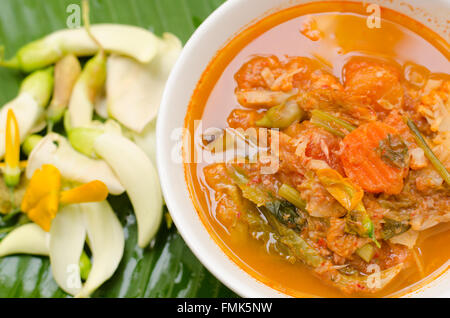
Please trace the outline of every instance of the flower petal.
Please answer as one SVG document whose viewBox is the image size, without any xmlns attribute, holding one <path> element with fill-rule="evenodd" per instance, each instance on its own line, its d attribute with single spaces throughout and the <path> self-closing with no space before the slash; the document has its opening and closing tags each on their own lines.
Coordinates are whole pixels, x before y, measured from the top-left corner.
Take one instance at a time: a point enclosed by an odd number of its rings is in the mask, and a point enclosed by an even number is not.
<svg viewBox="0 0 450 318">
<path fill-rule="evenodd" d="M 108 66 L 106 89 L 108 113 L 111 117 L 115 118 L 126 127 L 138 133 L 142 132 L 147 124 L 155 118 L 157 114 L 166 82 L 173 67 L 181 51 L 182 47 L 181 41 L 174 35 L 169 33 L 164 33 L 160 43 L 158 53 L 150 63 L 146 64 L 142 64 L 133 59 L 117 55 L 111 55 L 108 59 Z"/>
<path fill-rule="evenodd" d="M 41 169 L 35 171 L 26 190 L 21 206 L 22 211 L 28 214 L 30 219 L 41 226 L 44 230 L 49 231 L 52 219 L 54 218 L 58 210 L 59 202 L 59 194 L 61 186 L 61 176 L 59 170 L 51 165 L 43 165 Z"/>
<path fill-rule="evenodd" d="M 96 139 L 94 146 L 96 153 L 106 161 L 111 167 L 118 177 L 121 183 L 125 188 L 133 206 L 136 215 L 138 227 L 138 246 L 145 247 L 155 235 L 159 227 L 162 217 L 162 213 L 163 201 L 157 173 L 151 161 L 143 151 L 134 143 L 125 137 L 111 133 L 105 133 Z"/>
<path fill-rule="evenodd" d="M 51 165 L 43 165 L 41 169 L 36 170 L 31 178 L 30 182 L 27 188 L 22 204 L 22 210 L 25 212 L 29 210 L 35 206 L 46 196 L 50 194 L 54 195 L 57 194 L 59 195 L 59 191 L 61 186 L 61 178 L 60 173 L 58 169 Z"/>
<path fill-rule="evenodd" d="M 79 293 L 82 287 L 79 266 L 79 262 L 85 242 L 86 232 L 82 211 L 80 205 L 67 205 L 62 208 L 53 221 L 50 232 L 50 243 L 49 247 L 52 272 L 54 278 L 57 283 L 63 290 L 72 295 Z"/>
<path fill-rule="evenodd" d="M 17 168 L 19 163 L 20 149 L 20 139 L 18 123 L 15 115 L 13 109 L 8 109 L 7 114 L 6 126 L 5 151 L 5 162 L 9 168 Z"/>
<path fill-rule="evenodd" d="M 106 200 L 98 203 L 88 203 L 80 205 L 83 211 L 89 246 L 92 253 L 93 264 L 88 277 L 81 291 L 75 296 L 80 297 L 87 297 L 108 279 L 112 276 L 119 264 L 123 254 L 124 248 L 124 234 L 122 226 L 114 212 Z"/>
<path fill-rule="evenodd" d="M 98 180 L 93 181 L 88 183 L 66 191 L 61 192 L 60 199 L 60 203 L 65 204 L 80 203 L 95 202 L 99 202 L 105 200 L 108 195 L 108 189 L 104 183 Z"/>
<path fill-rule="evenodd" d="M 63 178 L 72 181 L 80 183 L 86 183 L 95 180 L 99 180 L 106 184 L 111 194 L 118 195 L 122 194 L 124 190 L 117 177 L 108 165 L 102 160 L 92 159 L 76 151 L 70 144 L 67 139 L 60 135 L 55 133 L 51 133 L 44 137 L 38 145 L 34 148 L 29 157 L 26 173 L 27 177 L 31 178 L 34 172 L 44 164 L 50 164 L 56 167 L 60 172 Z"/>
<path fill-rule="evenodd" d="M 18 254 L 49 255 L 49 249 L 48 245 L 49 241 L 49 234 L 36 224 L 32 223 L 28 223 L 19 227 L 8 234 L 0 243 L 0 257 L 13 254 Z"/>
<path fill-rule="evenodd" d="M 4 156 L 6 147 L 5 142 L 5 132 L 7 118 L 7 114 L 9 109 L 13 110 L 18 123 L 19 131 L 20 135 L 20 139 L 22 142 L 29 133 L 39 119 L 44 113 L 43 108 L 39 106 L 37 102 L 30 93 L 23 92 L 17 97 L 13 100 L 1 108 L 0 113 L 0 158 Z"/>
</svg>

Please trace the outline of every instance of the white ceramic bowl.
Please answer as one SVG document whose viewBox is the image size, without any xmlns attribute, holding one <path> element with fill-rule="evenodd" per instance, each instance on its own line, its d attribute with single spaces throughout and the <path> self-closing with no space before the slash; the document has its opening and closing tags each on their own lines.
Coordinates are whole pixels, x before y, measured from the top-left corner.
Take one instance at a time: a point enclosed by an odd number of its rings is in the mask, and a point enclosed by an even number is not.
<svg viewBox="0 0 450 318">
<path fill-rule="evenodd" d="M 196 31 L 186 45 L 168 81 L 157 121 L 157 160 L 162 189 L 169 210 L 178 230 L 192 251 L 208 270 L 233 291 L 244 297 L 281 297 L 285 295 L 261 283 L 237 266 L 216 244 L 205 228 L 191 200 L 185 180 L 183 164 L 175 159 L 174 155 L 179 149 L 179 133 L 184 124 L 187 108 L 194 90 L 205 69 L 217 52 L 227 44 L 233 37 L 252 23 L 278 10 L 305 3 L 313 2 L 315 0 L 228 0 L 210 16 Z M 409 16 L 432 29 L 448 42 L 450 34 L 446 33 L 448 14 L 450 10 L 450 0 L 397 0 L 371 0 L 370 3 L 376 3 Z M 406 296 L 415 297 L 450 297 L 450 270 L 443 275 Z"/>
</svg>

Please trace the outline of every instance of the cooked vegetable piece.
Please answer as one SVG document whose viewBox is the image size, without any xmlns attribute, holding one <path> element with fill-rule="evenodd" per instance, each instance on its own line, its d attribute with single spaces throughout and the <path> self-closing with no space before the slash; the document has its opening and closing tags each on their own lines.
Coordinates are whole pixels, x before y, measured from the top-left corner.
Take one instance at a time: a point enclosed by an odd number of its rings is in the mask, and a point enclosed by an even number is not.
<svg viewBox="0 0 450 318">
<path fill-rule="evenodd" d="M 264 107 L 274 107 L 281 104 L 285 103 L 289 98 L 295 95 L 296 91 L 286 93 L 281 91 L 261 90 L 240 90 L 235 93 L 239 103 L 245 107 L 257 108 Z"/>
<path fill-rule="evenodd" d="M 365 245 L 356 250 L 356 254 L 360 257 L 366 262 L 369 263 L 372 259 L 375 254 L 375 249 L 373 245 L 369 243 Z"/>
<path fill-rule="evenodd" d="M 305 112 L 298 106 L 296 102 L 291 100 L 292 101 L 287 101 L 281 105 L 275 106 L 269 109 L 262 118 L 256 121 L 256 125 L 261 127 L 272 128 L 276 128 L 283 129 L 288 127 L 293 123 L 301 120 L 305 116 Z"/>
<path fill-rule="evenodd" d="M 322 128 L 339 137 L 343 138 L 350 132 L 357 128 L 353 126 L 353 125 L 343 120 L 323 111 L 316 109 L 311 111 L 312 118 L 311 116 L 311 122 L 316 125 Z"/>
<path fill-rule="evenodd" d="M 382 230 L 382 237 L 385 241 L 393 237 L 401 234 L 407 231 L 411 228 L 411 225 L 405 222 L 400 222 L 392 219 L 386 218 L 384 218 L 384 222 Z"/>
<path fill-rule="evenodd" d="M 303 211 L 306 211 L 306 202 L 301 198 L 300 194 L 297 190 L 290 186 L 286 184 L 284 184 L 279 188 L 278 193 L 278 195 L 295 205 L 295 206 Z"/>
<path fill-rule="evenodd" d="M 417 144 L 421 147 L 425 154 L 425 155 L 430 161 L 439 174 L 449 186 L 450 184 L 450 173 L 442 163 L 436 156 L 431 149 L 421 134 L 418 128 L 412 120 L 408 118 L 406 122 L 408 126 L 411 130 L 416 140 Z"/>
<path fill-rule="evenodd" d="M 282 223 L 289 228 L 294 230 L 300 233 L 306 225 L 307 227 L 307 220 L 303 214 L 299 214 L 295 206 L 288 201 L 280 200 L 275 200 L 273 201 L 267 202 L 265 206 L 268 211 L 278 219 L 278 221 Z"/>
<path fill-rule="evenodd" d="M 375 193 L 383 192 L 389 194 L 396 194 L 400 193 L 403 187 L 403 178 L 405 174 L 405 169 L 400 169 L 387 164 L 380 156 L 377 149 L 381 141 L 386 139 L 389 134 L 397 134 L 396 130 L 390 126 L 380 122 L 371 122 L 373 123 L 364 124 L 359 127 L 346 136 L 343 141 L 343 151 L 341 156 L 341 160 L 346 174 L 352 181 L 362 187 L 365 191 Z"/>
<path fill-rule="evenodd" d="M 261 209 L 261 210 L 271 225 L 276 231 L 280 236 L 280 241 L 284 244 L 291 250 L 293 255 L 298 259 L 303 262 L 307 265 L 315 268 L 319 266 L 326 260 L 300 236 L 296 231 L 281 223 L 277 216 L 272 213 L 269 209 L 265 209 Z"/>
<path fill-rule="evenodd" d="M 362 237 L 371 237 L 378 246 L 379 244 L 374 237 L 374 226 L 362 202 L 362 200 L 364 193 L 360 187 L 351 183 L 349 179 L 344 178 L 336 171 L 332 169 L 321 169 L 316 171 L 317 176 L 322 184 L 327 190 L 342 206 L 346 208 L 348 212 L 346 216 L 346 231 L 353 234 L 356 234 Z"/>
<path fill-rule="evenodd" d="M 267 191 L 260 186 L 256 184 L 250 184 L 248 179 L 243 172 L 239 171 L 240 169 L 236 167 L 229 165 L 227 169 L 230 176 L 233 180 L 240 188 L 244 197 L 252 202 L 258 206 L 258 207 L 263 206 L 270 202 L 274 200 L 274 197 Z"/>
<path fill-rule="evenodd" d="M 295 258 L 290 251 L 287 246 L 283 244 L 280 240 L 279 235 L 276 231 L 266 219 L 261 216 L 261 212 L 250 202 L 246 207 L 244 217 L 242 218 L 248 226 L 248 231 L 251 236 L 255 239 L 263 243 L 268 248 L 269 252 L 274 254 L 279 255 L 284 258 Z"/>
<path fill-rule="evenodd" d="M 419 234 L 419 232 L 412 229 L 410 229 L 405 232 L 399 235 L 392 237 L 389 241 L 395 244 L 398 244 L 406 246 L 410 249 L 413 249 L 417 241 Z"/>
<path fill-rule="evenodd" d="M 321 183 L 334 198 L 344 207 L 349 211 L 355 209 L 362 201 L 364 193 L 362 189 L 358 186 L 354 184 L 348 179 L 341 176 L 336 170 L 330 169 L 318 169 L 316 173 Z"/>
<path fill-rule="evenodd" d="M 392 166 L 398 168 L 404 168 L 408 166 L 409 157 L 408 154 L 408 147 L 399 135 L 388 134 L 386 139 L 381 140 L 377 149 L 379 155 L 383 161 Z"/>
<path fill-rule="evenodd" d="M 347 290 L 348 286 L 355 286 L 355 289 L 359 291 L 370 292 L 375 292 L 384 289 L 400 272 L 403 268 L 403 262 L 387 269 L 377 272 L 377 271 L 368 276 L 366 275 L 339 275 L 339 279 L 337 280 L 336 285 L 345 291 Z"/>
<path fill-rule="evenodd" d="M 346 232 L 352 234 L 356 234 L 362 237 L 370 237 L 379 248 L 380 246 L 379 242 L 375 239 L 374 226 L 367 212 L 362 203 L 360 203 L 352 210 L 347 213 L 346 217 Z"/>
<path fill-rule="evenodd" d="M 240 172 L 234 167 L 230 166 L 228 170 L 232 178 L 241 189 L 243 197 L 260 207 L 264 207 L 268 210 L 281 222 L 285 225 L 298 231 L 301 232 L 303 228 L 307 225 L 307 221 L 305 217 L 297 212 L 296 206 L 287 201 L 278 199 L 272 194 L 264 189 L 260 186 L 255 184 L 249 184 L 248 179 L 244 174 Z"/>
</svg>

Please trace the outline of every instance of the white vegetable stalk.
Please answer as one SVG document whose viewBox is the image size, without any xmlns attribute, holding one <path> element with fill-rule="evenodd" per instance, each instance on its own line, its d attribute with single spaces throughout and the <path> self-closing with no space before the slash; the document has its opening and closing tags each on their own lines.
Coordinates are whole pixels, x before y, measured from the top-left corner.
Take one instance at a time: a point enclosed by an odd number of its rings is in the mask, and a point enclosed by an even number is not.
<svg viewBox="0 0 450 318">
<path fill-rule="evenodd" d="M 34 223 L 28 223 L 17 228 L 9 233 L 0 243 L 0 257 L 15 254 L 23 254 L 42 255 L 46 256 L 49 255 L 49 233 L 45 232 L 40 226 Z"/>
<path fill-rule="evenodd" d="M 44 109 L 48 104 L 53 88 L 53 68 L 49 68 L 42 71 L 37 71 L 28 76 L 23 82 L 20 89 L 19 94 L 16 98 L 1 108 L 0 113 L 0 158 L 4 156 L 5 150 L 5 133 L 7 114 L 9 109 L 12 109 L 18 122 L 21 143 L 23 142 L 27 135 L 30 134 L 34 127 L 41 121 L 45 114 Z"/>
<path fill-rule="evenodd" d="M 92 253 L 93 264 L 88 277 L 81 290 L 75 297 L 87 297 L 92 293 L 107 280 L 111 277 L 119 265 L 124 249 L 124 235 L 122 226 L 114 212 L 106 200 L 102 202 L 80 204 L 83 211 L 89 246 Z"/>
<path fill-rule="evenodd" d="M 41 140 L 39 142 L 30 153 L 26 170 L 26 175 L 29 180 L 36 170 L 41 168 L 43 164 L 50 164 L 56 167 L 61 173 L 64 179 L 81 183 L 87 183 L 96 180 L 100 180 L 107 186 L 110 193 L 116 195 L 122 194 L 125 190 L 117 177 L 105 161 L 90 158 L 73 149 L 67 139 L 62 136 L 55 133 L 50 133 Z"/>
<path fill-rule="evenodd" d="M 80 205 L 73 204 L 62 207 L 52 222 L 50 233 L 50 259 L 53 277 L 59 286 L 66 292 L 72 295 L 78 294 L 82 288 L 79 265 L 79 261 L 84 247 L 86 235 L 86 231 L 83 214 Z"/>
<path fill-rule="evenodd" d="M 148 245 L 151 239 L 155 236 L 160 224 L 162 217 L 162 210 L 163 202 L 157 173 L 150 160 L 147 156 L 138 146 L 128 139 L 122 136 L 110 133 L 105 133 L 96 138 L 94 145 L 95 152 L 108 163 L 115 173 L 126 190 L 133 206 L 137 220 L 138 230 L 138 245 L 143 248 Z"/>
<path fill-rule="evenodd" d="M 55 63 L 67 54 L 73 54 L 77 56 L 88 56 L 96 54 L 98 50 L 98 45 L 93 41 L 84 28 L 66 29 L 55 32 L 43 38 L 30 43 L 21 48 L 13 58 L 7 61 L 0 62 L 0 65 L 19 69 L 25 72 L 30 72 L 47 66 Z M 117 24 L 98 24 L 91 27 L 92 34 L 98 40 L 105 51 L 127 56 L 135 59 L 141 63 L 149 63 L 157 53 L 159 48 L 159 39 L 151 32 L 139 27 Z"/>
<path fill-rule="evenodd" d="M 106 84 L 108 113 L 126 127 L 140 134 L 147 125 L 156 117 L 159 107 L 166 82 L 173 67 L 182 49 L 182 45 L 179 39 L 175 36 L 169 33 L 165 33 L 160 41 L 159 50 L 154 59 L 149 64 L 143 64 L 129 58 L 117 55 L 113 55 L 108 58 L 107 67 L 107 80 Z"/>
</svg>

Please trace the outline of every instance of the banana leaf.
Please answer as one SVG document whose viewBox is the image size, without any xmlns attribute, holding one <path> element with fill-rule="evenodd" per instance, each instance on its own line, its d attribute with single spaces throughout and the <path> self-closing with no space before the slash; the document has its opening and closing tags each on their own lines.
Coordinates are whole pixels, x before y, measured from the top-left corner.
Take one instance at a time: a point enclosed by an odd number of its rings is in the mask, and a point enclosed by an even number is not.
<svg viewBox="0 0 450 318">
<path fill-rule="evenodd" d="M 237 297 L 233 293 L 210 274 L 195 257 L 186 245 L 174 226 L 169 229 L 163 223 L 151 247 L 144 249 L 137 247 L 137 233 L 136 222 L 131 205 L 126 195 L 108 199 L 124 226 L 126 238 L 124 256 L 114 276 L 95 292 L 94 297 Z M 146 28 L 160 35 L 164 32 L 172 32 L 185 43 L 195 30 L 207 16 L 226 0 L 90 0 L 91 23 L 117 23 L 135 25 Z M 69 6 L 75 4 L 81 5 L 80 0 L 0 0 L 0 44 L 5 46 L 5 56 L 10 57 L 23 45 L 58 29 L 66 28 L 68 19 L 72 12 Z M 0 297 L 68 297 L 56 284 L 53 279 L 48 258 L 22 255 L 0 258 Z M 0 106 L 16 96 L 19 85 L 24 75 L 12 70 L 0 69 Z"/>
</svg>

